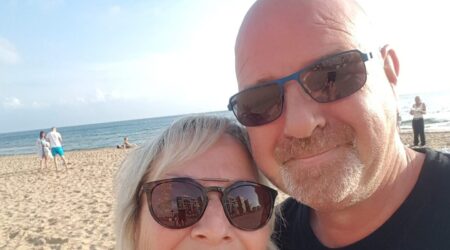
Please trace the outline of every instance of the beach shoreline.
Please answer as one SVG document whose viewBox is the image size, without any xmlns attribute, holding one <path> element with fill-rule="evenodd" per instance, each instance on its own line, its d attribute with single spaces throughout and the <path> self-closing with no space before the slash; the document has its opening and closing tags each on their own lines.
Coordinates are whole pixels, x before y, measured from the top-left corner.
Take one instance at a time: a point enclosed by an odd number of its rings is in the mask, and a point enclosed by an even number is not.
<svg viewBox="0 0 450 250">
<path fill-rule="evenodd" d="M 52 162 L 49 162 L 49 168 L 45 170 L 39 170 L 39 160 L 35 154 L 0 156 L 0 221 L 0 249 L 114 249 L 115 245 L 114 224 L 114 204 L 113 181 L 118 168 L 125 157 L 133 149 L 119 149 L 111 148 L 76 150 L 65 153 L 69 163 L 67 173 L 61 165 L 59 171 L 55 171 Z M 427 146 L 439 150 L 450 148 L 450 131 L 446 132 L 426 132 Z M 402 132 L 401 139 L 407 145 L 412 144 L 413 138 L 412 133 Z M 280 193 L 278 203 L 288 196 Z"/>
<path fill-rule="evenodd" d="M 447 130 L 437 130 L 425 131 L 427 143 L 426 147 L 432 148 L 437 150 L 446 149 L 450 149 L 450 130 Z M 412 129 L 408 129 L 402 128 L 400 134 L 402 142 L 407 146 L 413 145 L 413 134 Z M 114 146 L 108 147 L 99 147 L 83 149 L 79 148 L 67 151 L 65 152 L 77 152 L 92 151 L 113 149 L 117 147 L 113 145 Z M 37 153 L 33 152 L 31 153 L 26 153 L 10 154 L 0 155 L 0 159 L 3 157 L 17 157 L 34 155 Z"/>
</svg>

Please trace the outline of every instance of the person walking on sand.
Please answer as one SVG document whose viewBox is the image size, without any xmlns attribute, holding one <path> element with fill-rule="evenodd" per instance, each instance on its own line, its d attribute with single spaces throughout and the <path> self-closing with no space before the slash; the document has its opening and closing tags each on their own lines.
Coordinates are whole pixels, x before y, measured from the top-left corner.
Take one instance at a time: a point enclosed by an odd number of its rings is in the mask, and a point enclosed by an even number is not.
<svg viewBox="0 0 450 250">
<path fill-rule="evenodd" d="M 44 168 L 43 167 L 44 161 L 45 163 L 45 168 L 47 168 L 48 167 L 47 162 L 49 158 L 52 159 L 53 157 L 50 151 L 50 143 L 46 140 L 44 131 L 40 131 L 39 137 L 36 142 L 37 150 L 38 155 L 40 160 L 40 169 Z"/>
<path fill-rule="evenodd" d="M 424 127 L 424 122 L 423 115 L 426 114 L 426 107 L 425 103 L 422 102 L 419 96 L 415 96 L 415 102 L 412 107 L 409 114 L 413 115 L 412 125 L 414 137 L 414 146 L 418 146 L 419 142 L 419 136 L 420 138 L 420 145 L 423 146 L 426 144 L 425 138 Z"/>
<path fill-rule="evenodd" d="M 67 164 L 66 160 L 64 156 L 64 151 L 62 145 L 62 138 L 61 133 L 57 132 L 56 127 L 51 128 L 51 132 L 47 134 L 46 138 L 50 143 L 52 156 L 54 157 L 54 165 L 57 170 L 57 166 L 56 155 L 60 156 L 67 171 Z"/>
</svg>

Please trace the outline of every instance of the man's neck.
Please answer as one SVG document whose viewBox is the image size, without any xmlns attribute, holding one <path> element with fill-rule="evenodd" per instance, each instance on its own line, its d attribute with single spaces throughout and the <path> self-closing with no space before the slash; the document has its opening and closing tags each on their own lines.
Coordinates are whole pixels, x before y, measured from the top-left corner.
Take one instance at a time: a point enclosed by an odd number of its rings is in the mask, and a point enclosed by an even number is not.
<svg viewBox="0 0 450 250">
<path fill-rule="evenodd" d="M 415 185 L 419 176 L 424 160 L 425 155 L 408 149 L 401 150 L 390 164 L 392 164 L 391 171 L 386 173 L 381 184 L 378 188 L 369 198 L 350 207 L 336 211 L 328 211 L 324 212 L 312 210 L 310 221 L 312 229 L 319 240 L 325 245 L 329 247 L 341 247 L 349 245 L 358 241 L 368 236 L 385 223 L 403 203 L 411 192 Z"/>
</svg>

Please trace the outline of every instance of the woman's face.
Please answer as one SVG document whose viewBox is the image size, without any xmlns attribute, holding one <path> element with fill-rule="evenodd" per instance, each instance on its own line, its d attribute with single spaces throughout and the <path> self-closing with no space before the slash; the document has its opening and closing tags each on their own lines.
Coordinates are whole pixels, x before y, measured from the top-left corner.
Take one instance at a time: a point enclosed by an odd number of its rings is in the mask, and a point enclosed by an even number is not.
<svg viewBox="0 0 450 250">
<path fill-rule="evenodd" d="M 217 192 L 208 192 L 209 203 L 200 221 L 190 227 L 182 229 L 170 229 L 162 226 L 155 221 L 151 215 L 147 205 L 145 192 L 141 197 L 141 205 L 139 212 L 136 234 L 137 249 L 193 249 L 197 250 L 208 249 L 253 249 L 257 250 L 266 249 L 271 231 L 268 224 L 257 231 L 243 231 L 231 225 L 226 217 Z M 194 179 L 207 178 L 214 178 L 229 179 L 230 183 L 207 181 L 197 181 L 205 186 L 227 186 L 237 180 L 244 180 L 257 181 L 257 175 L 243 146 L 235 139 L 228 135 L 224 135 L 218 142 L 202 154 L 178 166 L 172 166 L 157 179 L 164 179 L 178 177 L 189 177 Z"/>
</svg>

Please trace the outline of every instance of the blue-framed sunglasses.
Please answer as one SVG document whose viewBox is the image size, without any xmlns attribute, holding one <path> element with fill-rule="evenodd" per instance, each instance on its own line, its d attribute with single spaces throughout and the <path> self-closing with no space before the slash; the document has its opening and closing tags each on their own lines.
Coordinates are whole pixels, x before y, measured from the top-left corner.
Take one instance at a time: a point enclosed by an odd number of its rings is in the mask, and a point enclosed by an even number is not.
<svg viewBox="0 0 450 250">
<path fill-rule="evenodd" d="M 229 100 L 228 109 L 233 112 L 239 122 L 245 126 L 258 126 L 267 124 L 277 119 L 283 113 L 284 99 L 284 85 L 292 80 L 297 81 L 306 93 L 314 100 L 320 103 L 329 103 L 349 96 L 356 92 L 364 86 L 367 78 L 367 74 L 365 62 L 373 58 L 372 52 L 364 53 L 358 50 L 351 50 L 336 54 L 320 60 L 290 75 L 274 81 L 243 90 L 232 96 Z"/>
</svg>

